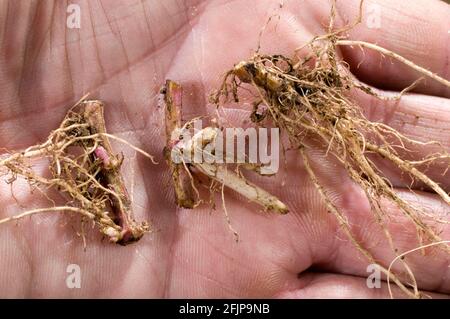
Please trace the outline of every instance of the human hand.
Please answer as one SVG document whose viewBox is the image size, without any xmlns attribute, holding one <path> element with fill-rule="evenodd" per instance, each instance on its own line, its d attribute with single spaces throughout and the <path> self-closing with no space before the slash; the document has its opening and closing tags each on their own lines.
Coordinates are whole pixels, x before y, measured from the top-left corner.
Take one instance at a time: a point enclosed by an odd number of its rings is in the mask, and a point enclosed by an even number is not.
<svg viewBox="0 0 450 319">
<path fill-rule="evenodd" d="M 185 87 L 184 118 L 188 119 L 198 115 L 215 114 L 206 97 L 220 82 L 220 76 L 236 62 L 248 58 L 256 47 L 259 33 L 270 15 L 280 14 L 263 32 L 261 52 L 291 54 L 293 50 L 316 35 L 325 33 L 329 15 L 329 1 L 285 1 L 283 9 L 274 1 L 189 1 L 181 5 L 176 1 L 81 1 L 81 29 L 69 29 L 66 25 L 66 4 L 58 1 L 4 1 L 0 2 L 1 47 L 0 62 L 0 146 L 9 149 L 21 149 L 44 140 L 50 131 L 58 125 L 70 105 L 87 92 L 94 98 L 105 101 L 108 130 L 157 156 L 158 166 L 127 150 L 123 169 L 138 220 L 149 219 L 156 230 L 133 245 L 122 247 L 103 242 L 94 230 L 87 231 L 87 250 L 76 235 L 77 227 L 66 215 L 42 215 L 0 227 L 0 297 L 388 297 L 386 285 L 379 289 L 366 288 L 367 263 L 346 238 L 309 179 L 302 164 L 288 153 L 288 167 L 282 167 L 276 177 L 252 177 L 256 183 L 276 195 L 288 205 L 291 212 L 283 216 L 259 212 L 259 207 L 247 203 L 230 192 L 226 192 L 226 203 L 234 228 L 239 232 L 241 241 L 236 244 L 226 224 L 219 194 L 215 212 L 206 204 L 192 211 L 175 208 L 170 178 L 162 157 L 164 143 L 163 110 L 157 104 L 159 89 L 167 77 L 181 83 Z M 350 38 L 378 43 L 445 77 L 449 71 L 448 36 L 450 7 L 438 1 L 366 1 L 365 6 L 380 4 L 380 29 L 369 29 L 364 22 L 350 32 Z M 382 121 L 420 140 L 438 140 L 448 150 L 450 146 L 450 91 L 428 80 L 395 104 L 354 92 L 354 98 L 372 120 Z M 321 179 L 341 209 L 345 211 L 355 234 L 386 264 L 394 257 L 380 230 L 373 221 L 364 195 L 333 162 L 319 150 L 311 154 Z M 401 91 L 420 76 L 396 62 L 381 59 L 377 53 L 343 47 L 341 54 L 359 79 L 386 90 Z M 450 293 L 449 257 L 438 250 L 432 257 L 414 254 L 409 261 L 420 288 L 437 296 Z M 39 194 L 31 194 L 25 182 L 17 181 L 12 190 L 5 182 L 0 185 L 1 217 L 17 214 L 25 209 L 48 206 L 49 202 Z M 413 195 L 400 175 L 387 165 L 382 167 L 400 194 L 435 213 L 449 209 L 434 195 L 418 191 Z M 397 237 L 397 246 L 401 252 L 418 246 L 415 228 L 405 221 L 395 207 L 386 203 L 392 214 L 391 230 Z M 359 1 L 338 1 L 338 22 L 342 25 L 356 17 Z M 81 289 L 69 289 L 66 285 L 68 264 L 79 264 L 82 276 Z M 222 110 L 228 121 L 237 125 L 250 114 L 244 106 Z M 449 192 L 450 186 L 441 166 L 429 173 Z M 449 238 L 450 227 L 443 226 L 442 238 Z"/>
</svg>

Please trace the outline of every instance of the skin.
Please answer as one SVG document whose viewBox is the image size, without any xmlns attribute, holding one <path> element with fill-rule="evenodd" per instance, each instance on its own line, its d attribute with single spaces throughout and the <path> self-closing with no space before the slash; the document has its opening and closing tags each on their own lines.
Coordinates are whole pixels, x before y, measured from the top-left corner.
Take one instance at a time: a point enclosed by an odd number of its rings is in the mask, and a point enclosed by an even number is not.
<svg viewBox="0 0 450 319">
<path fill-rule="evenodd" d="M 61 1 L 4 1 L 0 2 L 0 146 L 9 150 L 21 149 L 44 140 L 51 129 L 56 128 L 68 108 L 88 91 L 92 98 L 105 100 L 108 130 L 156 156 L 160 165 L 155 165 L 121 145 L 113 144 L 128 157 L 123 167 L 137 218 L 151 221 L 155 231 L 145 236 L 139 243 L 125 247 L 111 245 L 94 230 L 86 227 L 87 249 L 76 234 L 80 229 L 77 217 L 52 213 L 0 226 L 0 297 L 227 297 L 370 298 L 389 297 L 385 282 L 379 290 L 366 288 L 367 262 L 348 241 L 309 180 L 297 154 L 289 153 L 276 178 L 251 177 L 253 181 L 275 194 L 290 207 L 291 212 L 284 216 L 260 212 L 257 206 L 247 203 L 230 192 L 225 192 L 227 209 L 242 241 L 236 244 L 226 224 L 219 195 L 215 197 L 217 210 L 204 205 L 192 211 L 176 208 L 167 168 L 162 156 L 164 144 L 163 109 L 158 106 L 158 90 L 167 77 L 184 85 L 184 118 L 188 119 L 198 115 L 215 114 L 206 97 L 220 82 L 219 76 L 240 60 L 250 57 L 257 44 L 258 34 L 270 15 L 280 14 L 281 20 L 274 18 L 262 35 L 261 52 L 289 54 L 315 35 L 325 33 L 329 12 L 329 1 L 286 1 L 280 10 L 277 1 L 153 1 L 81 1 L 81 29 L 66 29 L 66 4 Z M 450 7 L 443 2 L 426 0 L 394 1 L 366 1 L 366 8 L 379 3 L 381 28 L 369 29 L 365 21 L 349 33 L 350 39 L 370 41 L 392 50 L 446 78 L 450 77 L 449 51 Z M 450 151 L 450 90 L 427 79 L 397 103 L 384 102 L 358 92 L 353 92 L 354 98 L 370 119 L 391 125 L 403 133 L 423 141 L 436 140 Z M 363 192 L 350 182 L 345 172 L 320 150 L 309 151 L 316 172 L 329 193 L 346 216 L 358 238 L 382 261 L 388 264 L 394 256 L 373 219 Z M 360 80 L 381 89 L 380 93 L 388 95 L 411 84 L 419 75 L 396 62 L 381 58 L 377 53 L 346 47 L 339 52 Z M 412 254 L 407 259 L 420 288 L 433 297 L 447 297 L 450 292 L 449 255 L 436 249 Z M 39 191 L 31 194 L 26 183 L 18 179 L 13 188 L 2 182 L 0 186 L 0 219 L 33 208 L 51 205 Z M 379 163 L 401 195 L 436 215 L 449 210 L 436 195 L 416 189 L 415 195 L 406 188 L 409 184 L 390 165 Z M 389 228 L 400 252 L 419 246 L 414 228 L 391 203 L 384 204 L 390 216 Z M 221 113 L 232 125 L 241 126 L 250 113 L 246 104 L 229 106 Z M 343 25 L 357 16 L 358 1 L 338 1 L 337 25 Z M 68 289 L 66 283 L 68 264 L 78 264 L 81 270 L 81 289 Z M 450 184 L 443 165 L 431 167 L 429 173 L 448 193 Z M 450 239 L 450 226 L 438 225 L 443 239 Z M 36 170 L 45 170 L 45 162 L 37 162 Z M 420 148 L 417 155 L 425 154 L 430 149 Z M 395 297 L 402 297 L 394 288 Z"/>
</svg>

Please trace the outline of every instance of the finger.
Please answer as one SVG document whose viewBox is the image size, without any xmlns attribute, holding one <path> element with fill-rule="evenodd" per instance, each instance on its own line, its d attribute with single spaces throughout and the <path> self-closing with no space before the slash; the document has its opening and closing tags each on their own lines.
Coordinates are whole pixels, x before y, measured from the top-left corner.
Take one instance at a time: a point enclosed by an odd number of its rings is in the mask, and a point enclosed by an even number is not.
<svg viewBox="0 0 450 319">
<path fill-rule="evenodd" d="M 324 199 L 319 193 L 311 180 L 307 178 L 296 182 L 292 181 L 284 187 L 286 194 L 281 197 L 291 209 L 292 213 L 289 217 L 294 219 L 286 226 L 293 237 L 292 242 L 297 242 L 301 248 L 300 240 L 308 240 L 310 264 L 308 268 L 303 268 L 303 272 L 310 268 L 320 271 L 367 277 L 367 266 L 375 261 L 371 261 L 356 248 L 355 242 L 350 239 L 345 228 L 346 224 L 354 240 L 371 254 L 377 263 L 387 269 L 392 260 L 396 257 L 395 250 L 399 254 L 421 246 L 416 225 L 393 203 L 382 199 L 380 203 L 383 213 L 380 223 L 376 213 L 372 210 L 364 191 L 349 179 L 345 170 L 338 170 L 330 157 L 324 158 L 323 152 L 309 150 L 308 155 L 311 167 L 314 171 L 328 198 L 343 217 L 343 224 L 325 203 Z M 449 265 L 450 259 L 447 251 L 435 247 L 427 249 L 423 257 L 420 252 L 409 253 L 405 259 L 416 279 L 419 289 L 448 293 L 450 289 Z M 399 191 L 398 196 L 409 203 L 420 214 L 419 218 L 443 239 L 450 239 L 450 225 L 433 221 L 430 216 L 450 223 L 450 213 L 447 205 L 434 195 L 423 193 L 414 194 L 406 191 Z M 402 262 L 395 262 L 392 271 L 403 280 L 408 280 Z M 289 196 L 292 183 L 297 185 L 296 197 Z M 392 240 L 392 246 L 385 234 L 386 229 L 389 233 Z M 301 230 L 295 230 L 294 225 L 301 225 Z M 302 172 L 305 168 L 297 166 L 296 170 Z M 297 235 L 301 231 L 301 236 Z"/>
<path fill-rule="evenodd" d="M 392 250 L 397 248 L 398 254 L 403 253 L 421 246 L 415 225 L 401 213 L 397 206 L 392 203 L 385 202 L 382 207 L 389 217 L 385 221 L 387 228 L 393 239 L 393 248 L 389 243 L 369 207 L 356 209 L 343 205 L 339 208 L 345 211 L 354 236 L 366 248 L 375 256 L 377 263 L 387 269 L 396 256 Z M 446 293 L 450 293 L 449 266 L 450 259 L 448 253 L 439 247 L 433 247 L 423 251 L 416 251 L 406 255 L 404 260 L 410 268 L 419 289 Z M 334 247 L 336 253 L 328 261 L 324 261 L 320 266 L 322 271 L 367 277 L 368 273 L 367 262 L 340 230 L 336 235 Z M 398 191 L 399 195 L 413 206 L 423 210 L 426 214 L 450 222 L 448 206 L 443 203 L 434 195 L 419 194 L 415 195 L 405 191 Z M 441 238 L 449 240 L 450 236 L 450 225 L 430 221 L 429 217 L 422 216 L 428 226 L 434 228 Z M 400 259 L 392 265 L 392 272 L 407 282 L 412 282 Z"/>
<path fill-rule="evenodd" d="M 214 197 L 217 209 L 212 215 L 203 205 L 195 214 L 187 211 L 180 213 L 178 241 L 183 244 L 176 253 L 174 262 L 177 266 L 171 275 L 175 284 L 188 276 L 204 288 L 193 292 L 193 287 L 180 285 L 183 293 L 198 297 L 210 296 L 249 297 L 273 296 L 286 291 L 293 291 L 299 288 L 298 276 L 309 269 L 366 277 L 368 262 L 350 242 L 334 217 L 324 205 L 324 201 L 304 172 L 301 166 L 290 161 L 289 174 L 282 171 L 274 178 L 250 177 L 251 181 L 278 196 L 292 210 L 289 214 L 281 216 L 276 214 L 258 213 L 258 206 L 229 191 L 225 191 L 225 203 L 234 229 L 239 233 L 240 242 L 234 243 L 232 232 L 227 227 L 220 195 Z M 387 267 L 395 256 L 369 207 L 364 192 L 349 181 L 345 171 L 337 170 L 335 164 L 328 160 L 323 161 L 323 153 L 313 153 L 312 162 L 321 164 L 320 175 L 324 185 L 329 190 L 329 195 L 346 216 L 357 239 Z M 450 283 L 446 274 L 448 270 L 448 255 L 434 250 L 425 257 L 413 255 L 406 259 L 410 265 L 421 289 L 449 292 Z M 393 205 L 383 204 L 388 220 L 393 219 L 388 225 L 396 247 L 401 252 L 419 246 L 416 229 Z M 434 198 L 425 203 L 426 196 L 420 196 L 421 203 L 430 213 L 446 207 Z M 441 236 L 445 238 L 450 236 L 450 227 L 436 229 L 442 231 Z M 397 263 L 393 271 L 404 271 Z M 220 269 L 213 267 L 220 261 Z M 283 188 L 278 187 L 283 179 Z"/>
<path fill-rule="evenodd" d="M 394 52 L 435 73 L 444 78 L 448 79 L 450 75 L 450 36 L 448 32 L 450 28 L 450 6 L 441 1 L 418 0 L 408 1 L 368 0 L 364 2 L 363 22 L 350 31 L 350 39 L 371 42 Z M 374 51 L 357 47 L 341 46 L 341 50 L 344 58 L 349 64 L 352 72 L 360 79 L 379 88 L 394 90 L 400 90 L 410 85 L 422 75 L 396 60 L 386 57 Z M 418 85 L 415 91 L 420 93 L 450 97 L 450 89 L 430 79 L 426 79 L 423 83 Z M 359 11 L 359 0 L 339 2 L 337 7 L 343 23 L 353 21 Z"/>
<path fill-rule="evenodd" d="M 417 94 L 405 94 L 399 100 L 391 99 L 381 99 L 358 90 L 353 90 L 352 97 L 357 105 L 361 107 L 365 116 L 371 121 L 388 125 L 407 137 L 414 140 L 425 143 L 433 141 L 440 144 L 423 145 L 410 143 L 406 143 L 407 151 L 397 147 L 400 156 L 407 160 L 420 160 L 431 154 L 450 152 L 450 99 Z M 424 186 L 421 182 L 411 186 L 411 179 L 393 164 L 378 156 L 372 156 L 375 163 L 396 187 L 403 187 L 412 186 L 418 189 Z M 446 172 L 450 164 L 450 159 L 437 161 L 433 165 L 419 167 L 420 170 L 425 171 L 428 176 L 440 184 L 445 190 L 450 190 L 450 181 L 449 177 L 450 172 Z M 380 95 L 389 98 L 393 98 L 399 94 L 385 91 L 376 91 Z M 399 146 L 398 138 L 385 136 L 388 141 Z"/>
<path fill-rule="evenodd" d="M 379 280 L 379 286 L 373 286 L 372 282 L 368 282 L 367 278 L 339 274 L 325 273 L 315 273 L 310 272 L 300 275 L 298 282 L 298 288 L 290 291 L 282 292 L 275 297 L 280 298 L 304 299 L 317 298 L 326 298 L 336 299 L 357 298 L 372 299 L 391 298 L 386 281 Z M 445 298 L 450 298 L 448 295 L 430 292 L 423 292 L 424 295 L 434 299 Z M 392 298 L 404 298 L 399 288 L 394 286 L 392 289 Z"/>
</svg>

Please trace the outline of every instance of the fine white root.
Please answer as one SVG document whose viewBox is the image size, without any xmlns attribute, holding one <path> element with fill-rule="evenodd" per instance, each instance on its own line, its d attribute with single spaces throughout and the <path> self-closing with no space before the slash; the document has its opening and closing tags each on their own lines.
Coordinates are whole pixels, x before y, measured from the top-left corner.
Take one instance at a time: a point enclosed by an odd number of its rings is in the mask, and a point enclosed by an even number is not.
<svg viewBox="0 0 450 319">
<path fill-rule="evenodd" d="M 68 206 L 61 206 L 57 207 L 52 207 L 29 210 L 20 214 L 5 218 L 0 220 L 0 224 L 8 223 L 8 222 L 16 220 L 19 220 L 25 217 L 34 215 L 35 214 L 45 213 L 50 212 L 57 213 L 66 211 L 67 212 L 74 212 L 79 213 L 84 216 L 88 218 L 93 220 L 95 217 L 95 215 L 86 210 L 85 210 L 81 208 Z"/>
<path fill-rule="evenodd" d="M 416 179 L 421 181 L 436 192 L 449 206 L 450 204 L 450 197 L 437 183 L 432 180 L 425 174 L 420 171 L 409 163 L 403 160 L 399 157 L 397 155 L 393 154 L 379 146 L 371 143 L 366 143 L 367 150 L 373 151 L 378 153 L 382 155 L 391 161 L 395 164 L 402 170 L 410 174 L 416 178 Z"/>
<path fill-rule="evenodd" d="M 407 269 L 408 273 L 412 280 L 414 292 L 411 292 L 396 275 L 378 263 L 370 252 L 366 249 L 363 246 L 355 237 L 351 230 L 347 220 L 340 211 L 333 203 L 318 180 L 318 179 L 311 166 L 309 158 L 304 148 L 300 148 L 300 152 L 307 172 L 316 189 L 324 201 L 329 211 L 334 215 L 343 231 L 352 243 L 363 256 L 372 264 L 377 264 L 382 272 L 391 280 L 393 280 L 402 291 L 411 298 L 418 298 L 420 297 L 414 276 L 408 267 Z"/>
<path fill-rule="evenodd" d="M 137 147 L 123 139 L 111 134 L 107 133 L 98 133 L 97 135 L 100 136 L 104 136 L 117 141 L 121 143 L 126 145 L 135 151 L 146 157 L 151 160 L 153 164 L 158 164 L 158 162 L 153 158 L 155 157 L 151 155 L 147 152 L 138 147 Z M 94 135 L 90 136 L 92 137 L 96 137 L 96 135 Z"/>
<path fill-rule="evenodd" d="M 225 217 L 228 227 L 233 234 L 236 242 L 239 242 L 239 235 L 237 231 L 234 228 L 231 223 L 231 219 L 228 212 L 226 205 L 225 198 L 225 194 L 224 192 L 225 188 L 225 184 L 222 184 L 221 191 L 222 202 L 222 206 L 224 211 Z"/>
<path fill-rule="evenodd" d="M 387 284 L 390 297 L 392 300 L 393 298 L 392 290 L 390 285 L 391 273 L 392 275 L 391 269 L 395 262 L 399 260 L 404 260 L 405 256 L 411 253 L 431 247 L 439 245 L 445 245 L 450 244 L 450 240 L 443 240 L 445 241 L 441 241 L 432 243 L 425 245 L 420 246 L 416 248 L 409 250 L 401 254 L 400 254 L 393 259 L 388 268 L 387 271 L 389 275 L 387 277 Z"/>
<path fill-rule="evenodd" d="M 450 81 L 449 81 L 426 69 L 405 58 L 398 54 L 377 45 L 372 43 L 362 41 L 352 40 L 338 40 L 335 45 L 346 46 L 356 46 L 363 47 L 377 51 L 385 55 L 395 59 L 415 70 L 420 73 L 427 76 L 444 85 L 450 88 Z"/>
</svg>

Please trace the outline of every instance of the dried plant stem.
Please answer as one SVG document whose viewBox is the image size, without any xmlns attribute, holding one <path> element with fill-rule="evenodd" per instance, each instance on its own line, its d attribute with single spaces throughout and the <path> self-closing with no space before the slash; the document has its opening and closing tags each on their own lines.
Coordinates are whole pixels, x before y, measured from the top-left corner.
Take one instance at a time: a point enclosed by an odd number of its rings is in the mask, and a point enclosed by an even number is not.
<svg viewBox="0 0 450 319">
<path fill-rule="evenodd" d="M 71 205 L 31 210 L 10 218 L 1 221 L 6 222 L 41 212 L 54 211 L 70 211 L 80 213 L 97 224 L 101 233 L 115 243 L 126 245 L 138 240 L 150 229 L 147 222 L 137 223 L 134 219 L 131 207 L 131 201 L 122 176 L 120 172 L 123 156 L 117 156 L 113 151 L 109 141 L 113 139 L 125 144 L 155 162 L 152 156 L 146 152 L 134 146 L 125 140 L 107 133 L 104 120 L 104 104 L 99 101 L 82 99 L 73 107 L 69 111 L 58 129 L 51 132 L 48 138 L 44 143 L 32 146 L 21 152 L 12 153 L 0 160 L 0 167 L 5 168 L 11 176 L 8 182 L 13 183 L 16 178 L 20 176 L 27 180 L 30 185 L 45 193 L 50 188 L 54 188 L 66 197 Z M 39 175 L 33 169 L 32 160 L 36 158 L 48 158 L 50 162 L 49 168 L 50 178 Z"/>
<path fill-rule="evenodd" d="M 215 165 L 204 163 L 195 163 L 192 165 L 202 173 L 222 184 L 240 194 L 250 201 L 257 203 L 265 208 L 266 210 L 275 212 L 281 214 L 285 214 L 289 211 L 286 205 L 277 198 L 261 188 L 253 184 L 227 169 L 226 166 L 220 165 Z"/>
<path fill-rule="evenodd" d="M 179 207 L 187 208 L 190 209 L 195 207 L 197 202 L 195 188 L 192 184 L 192 177 L 189 171 L 182 163 L 180 164 L 174 163 L 172 157 L 172 148 L 180 141 L 180 137 L 182 125 L 181 122 L 182 112 L 181 108 L 182 104 L 182 87 L 173 81 L 167 80 L 165 86 L 161 89 L 161 93 L 164 95 L 165 111 L 166 146 L 164 149 L 164 156 L 170 170 L 175 191 L 176 203 Z"/>
<path fill-rule="evenodd" d="M 122 159 L 118 159 L 114 154 L 108 138 L 114 136 L 106 133 L 106 128 L 103 115 L 104 109 L 103 103 L 99 101 L 86 101 L 84 107 L 84 117 L 89 125 L 91 134 L 99 134 L 100 139 L 96 148 L 93 156 L 102 162 L 100 169 L 100 180 L 102 185 L 110 189 L 116 195 L 110 197 L 110 204 L 114 215 L 116 224 L 123 229 L 116 243 L 124 245 L 139 240 L 149 228 L 147 223 L 137 224 L 134 219 L 131 208 L 131 201 L 122 176 L 120 172 L 120 167 L 122 163 Z M 93 145 L 91 143 L 82 145 L 86 150 L 91 149 Z M 130 144 L 124 140 L 114 137 L 124 143 Z M 150 159 L 154 160 L 148 153 L 144 152 Z"/>
</svg>

